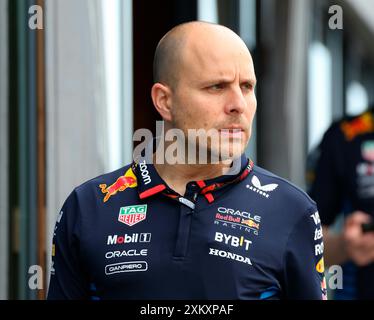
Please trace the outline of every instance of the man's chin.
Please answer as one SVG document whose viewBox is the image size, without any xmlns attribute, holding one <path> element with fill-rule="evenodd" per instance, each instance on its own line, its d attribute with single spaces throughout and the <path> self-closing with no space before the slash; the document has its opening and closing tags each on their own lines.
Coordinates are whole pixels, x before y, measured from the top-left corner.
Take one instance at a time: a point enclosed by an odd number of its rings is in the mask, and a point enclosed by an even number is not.
<svg viewBox="0 0 374 320">
<path fill-rule="evenodd" d="M 230 163 L 235 159 L 240 158 L 243 153 L 245 149 L 242 145 L 229 145 L 231 146 L 224 148 L 219 149 L 221 150 L 212 150 L 211 152 L 212 158 L 211 156 L 212 162 L 213 163 Z"/>
</svg>

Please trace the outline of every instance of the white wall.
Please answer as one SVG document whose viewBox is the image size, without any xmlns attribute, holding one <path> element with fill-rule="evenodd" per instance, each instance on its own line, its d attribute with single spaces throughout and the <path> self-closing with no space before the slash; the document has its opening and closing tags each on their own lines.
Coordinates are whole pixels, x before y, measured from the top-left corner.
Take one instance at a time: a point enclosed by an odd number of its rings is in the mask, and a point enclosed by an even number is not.
<svg viewBox="0 0 374 320">
<path fill-rule="evenodd" d="M 374 34 L 374 18 L 373 20 L 374 14 L 374 1 L 372 0 L 346 0 L 346 2 L 350 4 L 355 10 L 366 24 L 373 34 Z"/>
<path fill-rule="evenodd" d="M 305 144 L 305 129 L 306 124 L 305 119 L 306 109 L 305 105 L 306 87 L 307 83 L 305 73 L 306 73 L 309 27 L 310 23 L 309 18 L 312 11 L 311 3 L 308 1 L 290 0 L 288 28 L 287 69 L 285 78 L 286 84 L 284 105 L 287 122 L 285 125 L 287 134 L 289 161 L 288 163 L 289 179 L 300 187 L 304 187 L 305 175 L 305 163 L 306 163 L 304 146 Z"/>
<path fill-rule="evenodd" d="M 133 106 L 132 87 L 133 76 L 132 63 L 132 1 L 122 0 L 118 12 L 113 13 L 119 15 L 112 21 L 104 18 L 108 1 L 117 2 L 112 0 L 46 0 L 45 12 L 46 48 L 46 71 L 47 95 L 46 99 L 47 121 L 47 240 L 48 258 L 47 263 L 49 275 L 50 254 L 53 229 L 57 215 L 64 201 L 73 188 L 94 177 L 129 163 L 132 159 Z M 120 68 L 120 75 L 116 74 L 112 77 L 113 65 L 107 58 L 111 50 L 119 50 L 108 57 L 117 59 L 115 66 Z M 109 85 L 116 85 L 116 90 L 108 90 Z M 107 32 L 116 28 L 120 28 L 108 36 Z M 121 136 L 114 139 L 113 132 Z M 121 127 L 111 131 L 111 126 Z M 113 154 L 117 159 L 109 159 Z M 109 50 L 104 49 L 106 43 Z M 120 155 L 115 149 L 120 149 Z M 115 113 L 117 118 L 112 120 Z"/>
<path fill-rule="evenodd" d="M 46 97 L 47 127 L 47 256 L 47 266 L 49 267 L 51 244 L 54 224 L 58 213 L 65 199 L 75 187 L 90 179 L 103 173 L 107 153 L 106 116 L 103 55 L 101 25 L 100 0 L 47 0 L 45 10 L 46 50 L 46 77 L 47 93 Z"/>
</svg>

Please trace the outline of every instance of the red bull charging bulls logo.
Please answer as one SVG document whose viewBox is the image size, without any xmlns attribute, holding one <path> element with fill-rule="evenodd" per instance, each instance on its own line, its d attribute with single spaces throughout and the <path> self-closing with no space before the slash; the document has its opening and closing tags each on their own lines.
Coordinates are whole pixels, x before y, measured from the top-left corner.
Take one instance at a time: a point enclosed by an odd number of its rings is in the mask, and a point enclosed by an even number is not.
<svg viewBox="0 0 374 320">
<path fill-rule="evenodd" d="M 137 180 L 131 168 L 126 171 L 125 175 L 119 177 L 113 184 L 108 187 L 107 186 L 106 184 L 100 184 L 99 186 L 101 190 L 102 193 L 105 194 L 103 201 L 106 202 L 108 201 L 110 197 L 116 195 L 118 191 L 122 192 L 128 188 L 132 188 L 137 187 Z"/>
</svg>

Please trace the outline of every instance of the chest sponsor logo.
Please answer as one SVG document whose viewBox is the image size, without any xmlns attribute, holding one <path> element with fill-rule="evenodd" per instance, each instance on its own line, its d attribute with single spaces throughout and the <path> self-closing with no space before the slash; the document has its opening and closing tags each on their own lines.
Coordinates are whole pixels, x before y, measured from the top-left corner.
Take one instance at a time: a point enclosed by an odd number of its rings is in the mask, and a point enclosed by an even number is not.
<svg viewBox="0 0 374 320">
<path fill-rule="evenodd" d="M 132 272 L 147 271 L 148 267 L 148 265 L 146 261 L 133 261 L 129 262 L 125 262 L 107 265 L 105 267 L 105 274 L 108 275 L 125 272 Z"/>
<path fill-rule="evenodd" d="M 100 184 L 99 186 L 101 190 L 101 192 L 106 195 L 105 196 L 103 200 L 103 202 L 107 202 L 110 198 L 110 197 L 115 195 L 118 193 L 116 192 L 121 192 L 127 189 L 128 188 L 133 188 L 137 187 L 137 182 L 136 177 L 131 168 L 129 168 L 123 176 L 118 177 L 116 181 L 108 187 L 107 184 Z"/>
<path fill-rule="evenodd" d="M 107 245 L 125 244 L 128 243 L 138 243 L 136 242 L 143 243 L 147 243 L 151 241 L 151 233 L 132 233 L 134 234 L 116 235 L 109 235 L 107 239 Z"/>
<path fill-rule="evenodd" d="M 235 210 L 231 208 L 219 207 L 215 216 L 215 224 L 234 229 L 244 230 L 244 231 L 258 235 L 260 228 L 261 216 L 257 215 L 254 215 L 250 213 L 245 211 Z"/>
<path fill-rule="evenodd" d="M 130 250 L 116 251 L 112 251 L 106 252 L 105 257 L 107 259 L 118 258 L 126 256 L 132 257 L 133 256 L 147 256 L 149 250 L 145 249 L 138 250 L 134 249 L 128 249 Z"/>
<path fill-rule="evenodd" d="M 251 180 L 251 185 L 247 185 L 246 188 L 256 193 L 257 193 L 266 198 L 269 198 L 270 194 L 268 194 L 278 188 L 278 184 L 273 184 L 275 183 L 265 185 L 261 185 L 261 183 L 258 177 L 254 175 Z"/>
<path fill-rule="evenodd" d="M 218 256 L 220 257 L 229 259 L 244 263 L 250 265 L 252 265 L 251 261 L 248 257 L 244 257 L 241 255 L 230 252 L 225 251 L 212 248 L 209 248 L 209 255 Z"/>
<path fill-rule="evenodd" d="M 125 224 L 129 226 L 132 226 L 146 219 L 147 205 L 132 205 L 134 206 L 121 207 L 119 212 L 118 221 Z"/>
<path fill-rule="evenodd" d="M 248 251 L 250 246 L 253 242 L 249 240 L 244 238 L 243 236 L 239 237 L 234 236 L 225 234 L 225 233 L 216 232 L 214 240 L 217 242 L 226 244 L 227 245 L 238 248 L 242 247 L 246 251 Z"/>
</svg>

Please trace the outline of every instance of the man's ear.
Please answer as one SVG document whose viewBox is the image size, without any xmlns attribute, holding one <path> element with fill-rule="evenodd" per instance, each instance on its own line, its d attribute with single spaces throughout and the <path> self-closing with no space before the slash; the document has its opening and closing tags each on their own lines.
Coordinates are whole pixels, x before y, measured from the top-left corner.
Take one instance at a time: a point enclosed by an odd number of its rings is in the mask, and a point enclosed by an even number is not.
<svg viewBox="0 0 374 320">
<path fill-rule="evenodd" d="M 163 119 L 165 121 L 169 121 L 170 123 L 172 118 L 171 109 L 171 95 L 172 93 L 170 88 L 160 83 L 155 83 L 152 88 L 151 93 L 152 100 L 155 107 Z"/>
</svg>

